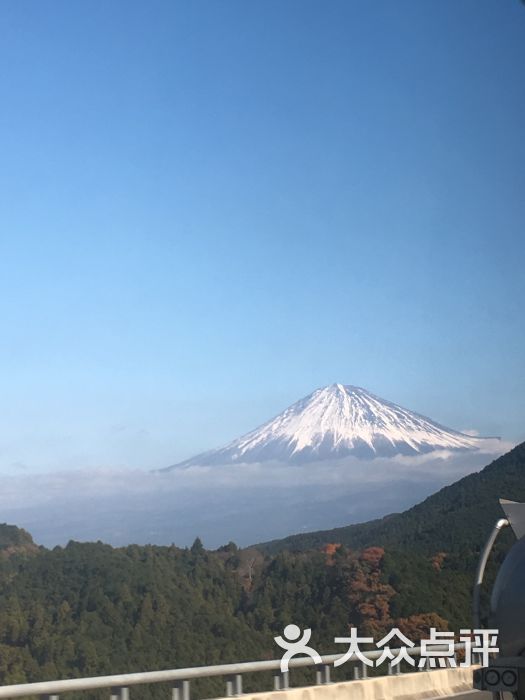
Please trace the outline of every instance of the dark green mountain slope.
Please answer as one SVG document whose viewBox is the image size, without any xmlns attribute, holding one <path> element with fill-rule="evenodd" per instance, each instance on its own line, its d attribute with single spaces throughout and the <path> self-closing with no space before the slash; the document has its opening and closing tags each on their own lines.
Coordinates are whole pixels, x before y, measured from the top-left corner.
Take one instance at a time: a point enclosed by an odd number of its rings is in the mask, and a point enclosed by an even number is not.
<svg viewBox="0 0 525 700">
<path fill-rule="evenodd" d="M 35 546 L 32 539 L 31 535 L 26 531 L 13 525 L 9 525 L 4 523 L 0 523 L 0 550 L 14 547 L 31 546 Z"/>
<path fill-rule="evenodd" d="M 525 442 L 478 472 L 470 475 L 447 487 L 405 512 L 366 523 L 294 536 L 262 544 L 257 547 L 267 555 L 274 556 L 282 552 L 299 553 L 322 548 L 328 543 L 339 543 L 353 551 L 374 547 L 384 548 L 385 552 L 382 562 L 382 580 L 396 591 L 389 603 L 390 616 L 397 619 L 432 611 L 448 621 L 449 629 L 456 630 L 471 625 L 471 601 L 473 577 L 481 549 L 494 524 L 503 514 L 498 502 L 499 497 L 525 502 Z M 488 611 L 488 596 L 498 567 L 515 538 L 509 528 L 499 537 L 488 567 L 482 600 L 482 610 Z"/>
</svg>

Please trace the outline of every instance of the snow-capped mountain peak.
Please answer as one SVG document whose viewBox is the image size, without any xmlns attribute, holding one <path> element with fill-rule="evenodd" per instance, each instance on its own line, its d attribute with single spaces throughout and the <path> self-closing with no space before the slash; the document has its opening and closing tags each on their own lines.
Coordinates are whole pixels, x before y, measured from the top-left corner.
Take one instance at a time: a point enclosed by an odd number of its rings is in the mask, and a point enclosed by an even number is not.
<svg viewBox="0 0 525 700">
<path fill-rule="evenodd" d="M 292 405 L 273 419 L 222 448 L 199 455 L 177 466 L 263 462 L 270 461 L 298 463 L 340 458 L 351 455 L 360 458 L 386 457 L 400 454 L 411 455 L 438 450 L 477 450 L 483 443 L 483 439 L 467 435 L 440 425 L 430 419 L 376 396 L 361 387 L 336 383 L 317 390 Z"/>
</svg>

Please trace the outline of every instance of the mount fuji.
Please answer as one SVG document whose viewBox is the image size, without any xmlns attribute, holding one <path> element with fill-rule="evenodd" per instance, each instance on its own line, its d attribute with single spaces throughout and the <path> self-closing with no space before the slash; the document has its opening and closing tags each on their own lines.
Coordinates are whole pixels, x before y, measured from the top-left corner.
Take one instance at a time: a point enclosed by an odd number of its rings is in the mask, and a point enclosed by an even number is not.
<svg viewBox="0 0 525 700">
<path fill-rule="evenodd" d="M 493 439 L 473 437 L 443 426 L 430 419 L 377 396 L 360 387 L 340 384 L 334 384 L 317 390 L 292 405 L 279 415 L 224 447 L 201 454 L 167 469 L 166 471 L 181 467 L 273 462 L 296 464 L 338 459 L 350 456 L 360 459 L 424 454 L 439 450 L 454 451 L 477 451 Z"/>
<path fill-rule="evenodd" d="M 197 535 L 212 549 L 232 540 L 242 546 L 283 537 L 295 533 L 329 529 L 385 516 L 408 508 L 456 480 L 482 468 L 509 445 L 498 440 L 477 438 L 452 430 L 357 387 L 335 384 L 318 390 L 289 407 L 280 415 L 222 448 L 213 450 L 163 470 L 80 470 L 57 482 L 57 474 L 9 477 L 0 495 L 3 518 L 10 517 L 34 532 L 41 542 L 51 547 L 71 539 L 95 541 L 101 539 L 118 546 L 141 543 L 190 545 Z M 41 499 L 42 490 L 52 493 L 55 518 L 49 519 L 49 503 Z"/>
</svg>

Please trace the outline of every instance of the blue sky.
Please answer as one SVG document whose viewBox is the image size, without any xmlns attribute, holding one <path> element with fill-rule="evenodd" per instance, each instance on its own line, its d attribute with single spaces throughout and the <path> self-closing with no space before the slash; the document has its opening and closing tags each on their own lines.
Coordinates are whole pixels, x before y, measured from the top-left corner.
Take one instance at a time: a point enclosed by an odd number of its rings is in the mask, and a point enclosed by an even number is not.
<svg viewBox="0 0 525 700">
<path fill-rule="evenodd" d="M 101 466 L 161 467 L 222 443 L 255 426 L 316 387 L 336 381 L 360 385 L 448 425 L 518 441 L 525 438 L 524 224 L 525 220 L 525 7 L 517 0 L 295 1 L 291 0 L 94 2 L 4 0 L 0 5 L 0 296 L 2 389 L 0 395 L 0 470 L 9 471 Z"/>
</svg>

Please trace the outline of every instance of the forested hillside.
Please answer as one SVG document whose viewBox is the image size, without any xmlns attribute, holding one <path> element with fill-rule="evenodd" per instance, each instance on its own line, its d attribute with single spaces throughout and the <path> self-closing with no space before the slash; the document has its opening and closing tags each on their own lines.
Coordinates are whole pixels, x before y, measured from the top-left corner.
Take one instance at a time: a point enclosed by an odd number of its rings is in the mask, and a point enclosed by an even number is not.
<svg viewBox="0 0 525 700">
<path fill-rule="evenodd" d="M 369 547 L 384 547 L 383 576 L 397 591 L 390 605 L 394 615 L 405 615 L 430 608 L 447 619 L 452 629 L 470 625 L 470 613 L 472 581 L 481 549 L 496 520 L 504 516 L 499 503 L 499 498 L 525 502 L 525 442 L 512 449 L 479 472 L 470 475 L 441 490 L 407 511 L 367 523 L 293 536 L 257 546 L 264 554 L 273 556 L 282 551 L 297 552 L 317 549 L 327 543 L 339 543 L 355 551 Z M 482 602 L 487 610 L 487 594 L 497 569 L 514 539 L 510 529 L 500 534 L 487 571 L 485 591 Z"/>
<path fill-rule="evenodd" d="M 470 599 L 472 578 L 478 551 L 495 519 L 500 516 L 498 496 L 525 500 L 525 445 L 521 445 L 476 475 L 465 478 L 403 514 L 358 526 L 302 536 L 242 550 L 231 543 L 214 552 L 206 551 L 198 538 L 190 549 L 135 545 L 117 549 L 101 543 L 75 543 L 49 550 L 34 545 L 29 535 L 16 527 L 0 526 L 0 684 L 270 658 L 280 656 L 272 638 L 291 622 L 312 629 L 312 644 L 320 651 L 341 650 L 333 643 L 334 636 L 344 636 L 350 624 L 377 638 L 394 625 L 416 640 L 432 625 L 455 630 L 470 625 Z M 210 681 L 196 690 L 207 695 L 220 692 L 220 681 Z M 496 556 L 500 558 L 512 535 L 508 533 Z"/>
<path fill-rule="evenodd" d="M 255 550 L 238 550 L 233 543 L 215 552 L 206 552 L 198 540 L 191 549 L 152 546 L 115 549 L 101 543 L 89 544 L 73 543 L 53 550 L 15 551 L 0 561 L 0 684 L 73 676 L 107 674 L 127 671 L 203 665 L 275 657 L 280 654 L 272 639 L 291 621 L 313 628 L 313 642 L 320 651 L 337 650 L 332 639 L 345 634 L 350 623 L 375 636 L 391 626 L 396 589 L 384 580 L 382 549 L 374 547 L 355 553 L 339 547 L 325 551 L 291 554 L 284 552 L 266 559 Z M 415 617 L 397 622 L 409 631 L 427 627 L 429 622 L 415 613 L 432 611 L 431 607 L 411 609 Z M 436 618 L 438 625 L 446 626 L 445 622 Z"/>
</svg>

